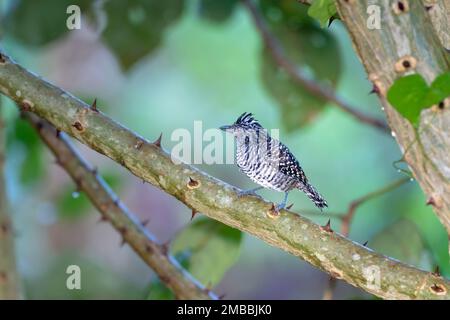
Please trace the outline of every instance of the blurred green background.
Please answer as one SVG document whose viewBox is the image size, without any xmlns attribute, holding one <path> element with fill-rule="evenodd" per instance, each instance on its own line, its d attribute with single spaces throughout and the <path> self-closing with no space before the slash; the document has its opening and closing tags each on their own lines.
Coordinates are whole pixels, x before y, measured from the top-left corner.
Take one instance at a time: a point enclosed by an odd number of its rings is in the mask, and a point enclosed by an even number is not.
<svg viewBox="0 0 450 320">
<path fill-rule="evenodd" d="M 351 201 L 406 176 L 393 166 L 402 156 L 393 138 L 357 121 L 334 106 L 310 95 L 280 71 L 266 52 L 248 11 L 237 0 L 175 0 L 89 1 L 45 0 L 35 1 L 2 0 L 3 49 L 24 66 L 89 103 L 97 97 L 99 108 L 112 118 L 151 140 L 163 132 L 163 147 L 168 150 L 176 143 L 169 138 L 176 128 L 192 130 L 195 119 L 203 121 L 203 130 L 231 123 L 243 112 L 251 112 L 266 128 L 280 128 L 280 138 L 296 155 L 310 179 L 328 200 L 329 208 L 322 215 L 309 213 L 315 209 L 301 192 L 291 192 L 289 200 L 295 204 L 292 209 L 323 225 L 328 219 L 327 212 L 345 213 Z M 155 299 L 171 297 L 148 268 L 128 246 L 120 247 L 120 236 L 106 223 L 97 223 L 99 216 L 83 194 L 77 192 L 75 186 L 28 125 L 21 120 L 15 106 L 4 98 L 3 116 L 7 119 L 8 143 L 6 172 L 11 211 L 16 231 L 18 263 L 26 298 L 113 299 Z M 149 220 L 147 228 L 162 241 L 173 240 L 172 251 L 183 264 L 206 285 L 211 284 L 215 292 L 228 299 L 321 299 L 327 286 L 329 277 L 304 262 L 253 237 L 198 216 L 190 223 L 191 212 L 187 207 L 149 184 L 144 184 L 117 164 L 76 142 L 85 157 L 96 166 L 125 203 L 143 220 Z M 369 94 L 371 86 L 341 23 L 336 21 L 328 29 L 307 15 L 308 8 L 293 0 L 261 0 L 258 5 L 266 21 L 300 71 L 314 79 L 331 86 L 361 111 L 383 118 L 377 97 Z M 450 276 L 447 234 L 430 208 L 425 205 L 425 196 L 414 180 L 393 191 L 369 201 L 359 208 L 351 225 L 350 239 L 362 243 L 368 240 L 370 248 L 426 270 L 433 270 L 438 264 L 443 275 Z M 254 186 L 235 165 L 199 165 L 203 171 L 243 189 Z M 66 267 L 72 264 L 80 265 L 82 272 L 82 290 L 66 290 Z M 372 299 L 370 295 L 338 281 L 334 299 Z M 67 6 L 78 3 L 82 13 L 81 30 L 70 30 L 66 28 Z M 261 195 L 275 202 L 281 202 L 282 194 L 264 190 Z M 331 225 L 338 230 L 341 221 L 333 216 Z"/>
</svg>

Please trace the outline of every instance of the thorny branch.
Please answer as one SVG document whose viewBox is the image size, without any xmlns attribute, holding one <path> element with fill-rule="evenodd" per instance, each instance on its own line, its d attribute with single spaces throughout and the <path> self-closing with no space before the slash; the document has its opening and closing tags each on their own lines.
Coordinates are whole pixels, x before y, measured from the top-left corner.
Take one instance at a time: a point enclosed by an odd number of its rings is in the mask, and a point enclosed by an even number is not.
<svg viewBox="0 0 450 320">
<path fill-rule="evenodd" d="M 99 109 L 94 110 L 88 105 L 67 92 L 49 83 L 20 66 L 4 54 L 0 54 L 0 91 L 18 103 L 23 110 L 30 111 L 47 120 L 59 130 L 66 132 L 91 148 L 105 155 L 125 167 L 132 173 L 173 196 L 195 211 L 264 240 L 268 243 L 303 259 L 333 276 L 380 297 L 390 299 L 450 299 L 450 282 L 429 272 L 423 271 L 372 251 L 314 223 L 309 220 L 284 209 L 275 216 L 271 211 L 272 204 L 251 196 L 239 197 L 237 189 L 186 164 L 173 162 L 170 155 L 161 148 L 161 140 L 151 143 L 106 116 Z M 370 281 L 375 269 L 380 276 L 379 281 L 375 284 Z"/>
<path fill-rule="evenodd" d="M 62 166 L 75 182 L 79 190 L 84 192 L 93 204 L 100 211 L 102 221 L 109 222 L 121 234 L 124 243 L 128 243 L 139 256 L 155 271 L 159 278 L 175 295 L 179 299 L 218 299 L 209 289 L 204 288 L 183 269 L 173 257 L 169 255 L 168 250 L 165 244 L 159 244 L 155 237 L 146 230 L 142 223 L 136 221 L 135 217 L 119 199 L 99 175 L 95 168 L 91 167 L 76 151 L 64 133 L 57 132 L 50 124 L 31 113 L 24 113 L 24 117 L 30 122 L 55 156 L 58 164 Z"/>
<path fill-rule="evenodd" d="M 299 71 L 299 70 L 284 52 L 283 48 L 276 37 L 270 31 L 263 17 L 252 0 L 242 0 L 243 5 L 247 8 L 253 19 L 256 27 L 261 36 L 263 42 L 269 53 L 276 63 L 281 68 L 290 76 L 292 80 L 315 96 L 334 103 L 338 108 L 352 116 L 359 121 L 374 127 L 385 133 L 390 133 L 389 127 L 387 125 L 384 121 L 365 114 L 349 104 L 349 103 L 335 93 L 332 89 L 321 84 L 309 78 Z"/>
</svg>

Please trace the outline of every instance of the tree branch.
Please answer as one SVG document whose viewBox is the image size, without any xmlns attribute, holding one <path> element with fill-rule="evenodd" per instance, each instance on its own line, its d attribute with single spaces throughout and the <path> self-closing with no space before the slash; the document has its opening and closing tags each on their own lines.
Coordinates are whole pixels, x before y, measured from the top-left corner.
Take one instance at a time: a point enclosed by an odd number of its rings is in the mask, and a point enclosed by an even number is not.
<svg viewBox="0 0 450 320">
<path fill-rule="evenodd" d="M 386 92 L 397 78 L 415 72 L 421 74 L 430 83 L 439 75 L 447 71 L 449 67 L 449 57 L 435 33 L 426 10 L 421 1 L 409 1 L 403 0 L 403 11 L 396 7 L 400 1 L 379 0 L 377 3 L 383 13 L 383 24 L 379 30 L 369 30 L 366 25 L 368 0 L 356 1 L 338 0 L 337 4 L 339 15 L 346 26 L 352 38 L 356 50 L 378 92 L 390 125 L 404 154 L 404 159 L 408 164 L 421 187 L 428 197 L 427 203 L 431 205 L 450 235 L 450 156 L 450 131 L 450 108 L 445 107 L 446 103 L 442 103 L 443 108 L 431 108 L 422 112 L 420 128 L 418 132 L 395 109 L 391 107 L 386 98 Z"/>
<path fill-rule="evenodd" d="M 55 156 L 58 164 L 62 166 L 75 182 L 80 191 L 84 192 L 102 216 L 102 221 L 108 221 L 121 234 L 124 242 L 128 243 L 141 258 L 147 264 L 154 270 L 162 282 L 173 291 L 177 299 L 216 299 L 215 295 L 207 289 L 203 287 L 184 270 L 173 257 L 168 254 L 168 248 L 163 244 L 159 244 L 153 235 L 149 233 L 141 223 L 137 222 L 134 216 L 119 199 L 97 173 L 76 151 L 64 133 L 57 132 L 55 128 L 32 113 L 23 113 Z"/>
<path fill-rule="evenodd" d="M 410 181 L 410 178 L 402 178 L 384 187 L 369 193 L 351 202 L 348 209 L 347 213 L 341 217 L 342 221 L 341 232 L 344 236 L 349 236 L 350 224 L 355 214 L 357 209 L 363 204 L 370 200 L 379 196 L 387 193 L 399 187 L 409 181 Z"/>
<path fill-rule="evenodd" d="M 4 174 L 5 160 L 5 143 L 6 137 L 4 124 L 2 120 L 2 102 L 3 96 L 0 94 L 0 299 L 20 299 L 21 297 L 19 277 L 16 265 L 14 238 L 13 225 L 8 211 L 8 199 L 6 190 L 6 186 Z"/>
<path fill-rule="evenodd" d="M 249 233 L 273 245 L 305 260 L 320 269 L 359 288 L 383 298 L 426 299 L 450 299 L 450 282 L 429 272 L 422 271 L 376 253 L 333 232 L 327 231 L 307 219 L 283 209 L 277 216 L 270 213 L 273 204 L 254 197 L 239 197 L 236 188 L 212 177 L 187 164 L 175 164 L 168 153 L 161 148 L 159 143 L 149 143 L 144 139 L 68 93 L 24 69 L 5 55 L 1 55 L 4 63 L 0 63 L 0 91 L 18 103 L 25 110 L 35 113 L 48 121 L 58 129 L 67 132 L 86 145 L 117 162 L 134 174 L 180 200 L 190 208 L 228 225 Z M 376 284 L 371 282 L 374 270 L 380 277 Z"/>
<path fill-rule="evenodd" d="M 264 44 L 271 56 L 278 66 L 284 70 L 291 78 L 295 83 L 304 88 L 317 97 L 334 103 L 338 108 L 347 113 L 359 121 L 374 127 L 385 133 L 391 133 L 387 125 L 384 121 L 365 114 L 352 106 L 341 97 L 336 94 L 332 89 L 316 82 L 305 76 L 287 56 L 278 40 L 270 31 L 263 17 L 252 0 L 242 0 L 242 2 L 248 10 L 252 17 L 257 30 L 260 34 Z"/>
</svg>

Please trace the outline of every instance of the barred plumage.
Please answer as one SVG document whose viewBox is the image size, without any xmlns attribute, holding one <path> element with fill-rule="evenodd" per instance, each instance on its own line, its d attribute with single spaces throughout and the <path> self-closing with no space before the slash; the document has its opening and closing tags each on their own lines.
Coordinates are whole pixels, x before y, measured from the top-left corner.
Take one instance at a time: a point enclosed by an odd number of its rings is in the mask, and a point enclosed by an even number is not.
<svg viewBox="0 0 450 320">
<path fill-rule="evenodd" d="M 314 203 L 320 209 L 327 207 L 327 203 L 324 199 L 309 182 L 305 174 L 298 161 L 285 145 L 270 136 L 267 131 L 254 119 L 251 113 L 244 113 L 238 118 L 234 124 L 221 127 L 222 130 L 232 133 L 236 139 L 236 162 L 241 171 L 256 183 L 263 187 L 286 193 L 284 200 L 278 207 L 278 209 L 284 208 L 286 204 L 288 192 L 294 189 L 298 189 L 304 192 Z"/>
</svg>

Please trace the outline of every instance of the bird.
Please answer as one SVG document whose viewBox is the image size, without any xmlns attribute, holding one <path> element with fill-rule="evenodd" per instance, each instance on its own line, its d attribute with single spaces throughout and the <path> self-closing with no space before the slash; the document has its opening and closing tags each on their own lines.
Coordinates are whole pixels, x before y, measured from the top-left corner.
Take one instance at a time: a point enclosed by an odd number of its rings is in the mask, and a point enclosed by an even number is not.
<svg viewBox="0 0 450 320">
<path fill-rule="evenodd" d="M 250 179 L 260 186 L 256 188 L 240 192 L 238 196 L 251 195 L 257 195 L 256 191 L 266 188 L 280 192 L 284 192 L 284 198 L 282 202 L 275 207 L 278 211 L 286 207 L 289 192 L 294 189 L 298 189 L 305 193 L 308 198 L 313 202 L 315 206 L 321 210 L 329 205 L 319 192 L 309 182 L 299 162 L 286 145 L 269 135 L 268 131 L 262 127 L 260 123 L 254 118 L 252 113 L 244 112 L 233 124 L 221 126 L 220 129 L 234 136 L 236 143 L 235 161 L 241 172 L 248 176 Z"/>
</svg>

